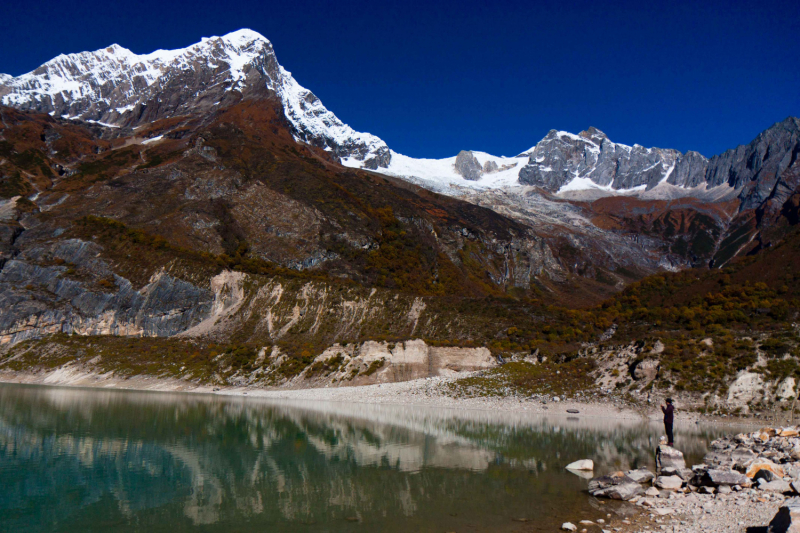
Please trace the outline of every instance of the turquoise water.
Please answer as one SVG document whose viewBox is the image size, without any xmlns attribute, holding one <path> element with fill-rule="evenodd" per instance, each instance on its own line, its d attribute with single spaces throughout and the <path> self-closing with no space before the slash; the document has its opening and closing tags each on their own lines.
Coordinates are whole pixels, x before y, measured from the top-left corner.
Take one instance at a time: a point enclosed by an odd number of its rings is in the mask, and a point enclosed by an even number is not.
<svg viewBox="0 0 800 533">
<path fill-rule="evenodd" d="M 271 402 L 248 398 L 0 385 L 0 531 L 165 531 L 386 532 L 552 531 L 565 520 L 596 519 L 611 513 L 617 518 L 631 511 L 629 504 L 600 504 L 585 493 L 586 480 L 563 470 L 574 459 L 594 458 L 597 473 L 652 464 L 652 451 L 660 434 L 659 425 L 581 417 L 561 418 L 401 407 L 332 403 Z M 701 431 L 694 425 L 676 429 L 677 445 L 698 462 L 710 440 L 733 429 L 716 427 Z"/>
</svg>

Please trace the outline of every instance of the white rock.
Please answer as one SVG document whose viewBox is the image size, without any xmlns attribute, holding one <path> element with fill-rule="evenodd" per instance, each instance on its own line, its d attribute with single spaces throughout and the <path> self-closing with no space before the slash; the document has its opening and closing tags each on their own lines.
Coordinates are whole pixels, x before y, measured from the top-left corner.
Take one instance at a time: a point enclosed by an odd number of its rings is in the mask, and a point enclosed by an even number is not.
<svg viewBox="0 0 800 533">
<path fill-rule="evenodd" d="M 658 488 L 669 490 L 676 490 L 680 489 L 683 484 L 683 480 L 678 476 L 660 476 L 655 480 L 654 485 Z"/>
<path fill-rule="evenodd" d="M 761 375 L 756 373 L 744 371 L 739 374 L 734 382 L 729 387 L 727 400 L 730 405 L 738 407 L 744 407 L 749 402 L 763 395 L 764 385 L 763 379 Z"/>
<path fill-rule="evenodd" d="M 791 377 L 786 377 L 780 384 L 777 389 L 776 394 L 778 398 L 782 400 L 786 400 L 794 398 L 795 394 L 795 389 L 796 383 L 795 378 Z"/>
<path fill-rule="evenodd" d="M 589 459 L 582 459 L 584 460 L 579 460 L 572 463 L 566 466 L 566 469 L 571 470 L 584 470 L 589 471 L 593 470 L 594 466 L 593 461 Z"/>
<path fill-rule="evenodd" d="M 569 522 L 562 523 L 561 530 L 568 531 L 577 531 L 577 526 Z"/>
</svg>

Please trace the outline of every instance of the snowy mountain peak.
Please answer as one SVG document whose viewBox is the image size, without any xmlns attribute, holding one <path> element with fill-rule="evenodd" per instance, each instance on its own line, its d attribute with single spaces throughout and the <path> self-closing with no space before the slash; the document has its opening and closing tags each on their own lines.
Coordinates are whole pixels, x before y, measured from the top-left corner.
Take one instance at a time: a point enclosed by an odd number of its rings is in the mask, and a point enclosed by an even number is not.
<svg viewBox="0 0 800 533">
<path fill-rule="evenodd" d="M 218 39 L 239 47 L 245 47 L 255 42 L 263 42 L 269 44 L 270 42 L 267 38 L 253 30 L 244 28 L 219 37 L 205 38 L 201 39 L 201 43 L 209 40 Z"/>
<path fill-rule="evenodd" d="M 382 140 L 370 134 L 357 132 L 342 122 L 310 91 L 303 87 L 278 63 L 269 40 L 254 30 L 243 29 L 218 37 L 208 37 L 188 47 L 175 50 L 158 50 L 148 54 L 137 54 L 117 44 L 91 52 L 60 55 L 29 73 L 16 77 L 0 77 L 0 104 L 62 117 L 114 126 L 132 126 L 174 116 L 208 114 L 244 99 L 277 97 L 298 141 L 325 148 L 341 158 L 352 158 L 370 169 L 386 166 L 391 156 L 388 148 Z"/>
</svg>

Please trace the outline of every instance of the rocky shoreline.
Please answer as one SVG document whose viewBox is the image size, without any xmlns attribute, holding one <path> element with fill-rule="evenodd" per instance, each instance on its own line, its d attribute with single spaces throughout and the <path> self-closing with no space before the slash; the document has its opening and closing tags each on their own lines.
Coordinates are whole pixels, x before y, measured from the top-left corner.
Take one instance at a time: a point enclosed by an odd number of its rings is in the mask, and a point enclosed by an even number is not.
<svg viewBox="0 0 800 533">
<path fill-rule="evenodd" d="M 614 531 L 636 531 L 647 532 L 661 530 L 676 532 L 748 532 L 783 533 L 800 531 L 800 429 L 796 427 L 762 428 L 752 433 L 742 433 L 713 441 L 702 463 L 687 467 L 683 454 L 662 442 L 656 450 L 656 473 L 643 469 L 621 471 L 593 478 L 589 482 L 588 491 L 593 497 L 625 501 L 644 510 L 637 521 L 625 520 Z M 591 527 L 603 529 L 607 521 L 601 519 L 595 522 L 563 523 L 562 530 L 589 532 Z M 591 469 L 591 465 L 579 460 L 567 468 Z"/>
</svg>

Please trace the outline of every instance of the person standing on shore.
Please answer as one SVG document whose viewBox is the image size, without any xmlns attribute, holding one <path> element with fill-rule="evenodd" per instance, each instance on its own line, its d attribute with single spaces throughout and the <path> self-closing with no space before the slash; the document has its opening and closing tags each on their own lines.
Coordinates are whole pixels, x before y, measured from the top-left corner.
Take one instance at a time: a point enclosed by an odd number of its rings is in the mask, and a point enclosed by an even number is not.
<svg viewBox="0 0 800 533">
<path fill-rule="evenodd" d="M 668 445 L 672 447 L 674 444 L 673 429 L 674 415 L 674 411 L 673 400 L 670 398 L 666 398 L 666 405 L 662 405 L 661 409 L 664 414 L 664 423 L 665 429 L 667 436 L 668 441 Z"/>
</svg>

